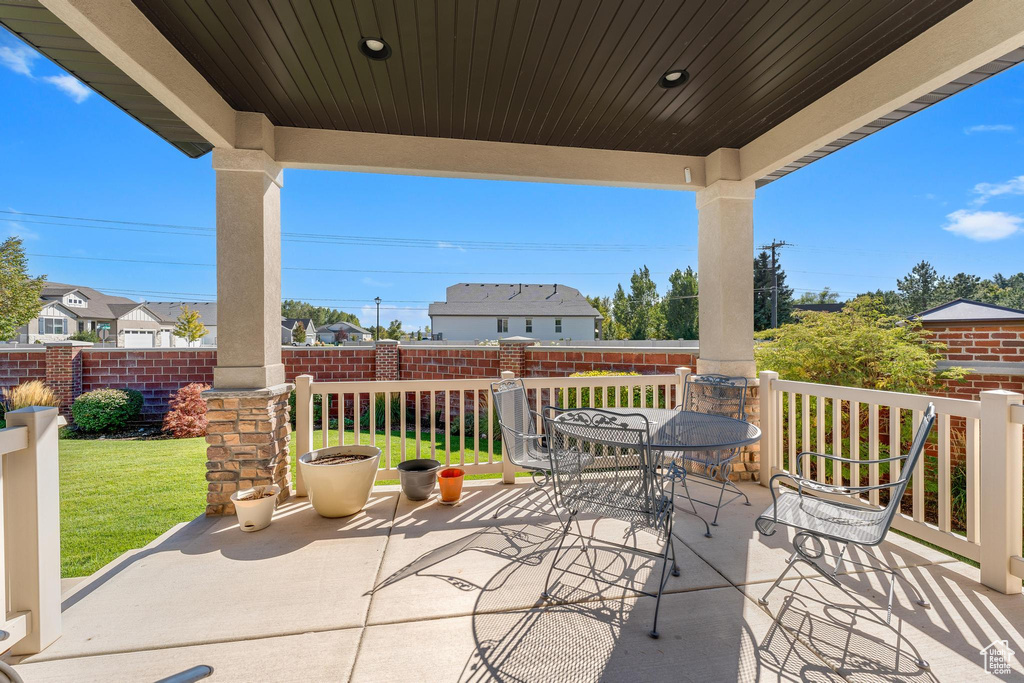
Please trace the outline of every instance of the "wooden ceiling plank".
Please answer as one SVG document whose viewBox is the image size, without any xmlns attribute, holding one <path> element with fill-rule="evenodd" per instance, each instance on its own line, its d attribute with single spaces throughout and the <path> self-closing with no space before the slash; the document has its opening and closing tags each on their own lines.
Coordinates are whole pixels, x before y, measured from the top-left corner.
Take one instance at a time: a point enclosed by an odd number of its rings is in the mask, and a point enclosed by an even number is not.
<svg viewBox="0 0 1024 683">
<path fill-rule="evenodd" d="M 523 8 L 521 0 L 510 0 L 503 3 L 496 3 L 492 21 L 490 44 L 486 67 L 482 72 L 482 83 L 480 99 L 476 117 L 473 123 L 473 135 L 479 139 L 493 140 L 495 137 L 491 130 L 501 90 L 505 85 L 503 78 L 507 66 L 512 39 L 518 17 Z"/>
<path fill-rule="evenodd" d="M 309 37 L 304 31 L 296 16 L 291 3 L 272 2 L 256 2 L 257 12 L 286 62 L 292 62 L 290 67 L 311 90 L 306 96 L 314 104 L 319 104 L 320 109 L 327 117 L 327 123 L 324 127 L 346 129 L 347 124 L 339 102 L 344 93 L 334 93 L 328 84 Z"/>
<path fill-rule="evenodd" d="M 359 129 L 374 132 L 381 132 L 385 129 L 380 117 L 379 105 L 365 57 L 358 52 L 358 44 L 360 37 L 356 26 L 343 28 L 335 10 L 337 4 L 314 2 L 312 6 L 322 29 L 333 59 L 335 67 L 349 95 L 356 120 L 359 124 Z M 363 69 L 357 69 L 356 64 L 357 59 Z"/>
<path fill-rule="evenodd" d="M 670 63 L 664 55 L 681 35 L 687 35 L 683 40 L 689 40 L 689 34 L 684 33 L 693 22 L 702 26 L 715 9 L 716 3 L 701 3 L 689 2 L 674 7 L 671 16 L 655 22 L 632 50 L 626 64 L 630 68 L 620 71 L 617 75 L 618 82 L 613 84 L 612 95 L 590 131 L 581 141 L 581 146 L 601 146 L 607 131 L 625 111 L 629 111 L 630 103 L 634 103 L 638 88 L 646 94 L 653 87 L 658 87 L 657 80 L 665 71 L 659 72 L 652 82 L 652 73 L 657 72 L 659 63 L 666 65 Z"/>
<path fill-rule="evenodd" d="M 558 9 L 558 4 L 539 0 L 529 18 L 529 31 L 524 35 L 521 31 L 525 24 L 525 20 L 518 25 L 518 31 L 514 34 L 512 44 L 517 47 L 509 49 L 521 50 L 518 66 L 507 95 L 507 101 L 497 135 L 497 140 L 508 142 L 512 140 L 525 106 L 526 97 L 537 71 L 540 55 L 550 26 Z M 503 76 L 503 84 L 508 77 Z"/>
<path fill-rule="evenodd" d="M 422 135 L 426 128 L 419 114 L 423 111 L 418 79 L 410 76 L 418 72 L 417 54 L 418 50 L 413 31 L 412 42 L 408 45 L 401 40 L 400 22 L 408 21 L 414 25 L 414 16 L 411 11 L 413 3 L 408 3 L 403 6 L 405 11 L 401 13 L 401 21 L 396 13 L 396 5 L 390 0 L 374 0 L 373 4 L 376 19 L 379 27 L 378 31 L 393 48 L 392 57 L 381 63 L 386 71 L 389 87 L 395 100 L 402 133 L 412 135 Z"/>
<path fill-rule="evenodd" d="M 356 44 L 352 46 L 352 60 L 359 74 L 365 74 L 376 98 L 385 132 L 394 134 L 409 133 L 403 130 L 386 62 L 370 60 L 358 51 L 358 42 L 361 37 L 382 37 L 372 0 L 351 0 L 336 3 L 334 7 L 340 25 L 348 38 L 354 33 Z"/>
<path fill-rule="evenodd" d="M 750 3 L 745 0 L 732 0 L 732 2 L 723 2 L 694 37 L 686 43 L 682 51 L 662 73 L 672 68 L 684 68 L 690 71 L 698 71 L 714 52 L 723 49 L 738 29 L 744 26 L 757 9 L 758 3 Z M 653 87 L 628 117 L 623 118 L 616 128 L 609 133 L 608 145 L 617 149 L 630 148 L 632 142 L 649 130 L 651 125 L 668 118 L 687 94 L 687 85 L 674 89 Z M 674 131 L 668 130 L 666 134 L 671 135 Z"/>
<path fill-rule="evenodd" d="M 421 94 L 421 113 L 425 128 L 425 136 L 439 136 L 439 98 L 438 79 L 440 71 L 437 48 L 436 4 L 434 0 L 424 0 L 414 4 L 415 14 L 415 30 L 418 36 L 417 42 L 419 71 L 417 75 Z"/>
</svg>

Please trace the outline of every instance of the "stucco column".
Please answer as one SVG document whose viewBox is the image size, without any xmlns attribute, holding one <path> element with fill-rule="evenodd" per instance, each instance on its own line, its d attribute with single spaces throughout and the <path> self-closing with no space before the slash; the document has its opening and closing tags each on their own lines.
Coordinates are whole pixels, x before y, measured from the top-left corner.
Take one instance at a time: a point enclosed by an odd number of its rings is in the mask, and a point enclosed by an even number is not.
<svg viewBox="0 0 1024 683">
<path fill-rule="evenodd" d="M 214 149 L 213 164 L 216 174 L 218 342 L 217 365 L 214 371 L 214 388 L 219 389 L 262 389 L 284 383 L 285 373 L 281 358 L 280 191 L 282 184 L 282 169 L 264 150 Z"/>
<path fill-rule="evenodd" d="M 755 377 L 753 354 L 753 214 L 754 181 L 718 179 L 696 193 L 698 216 L 699 325 L 700 351 L 697 368 L 698 374 L 717 373 L 733 376 Z"/>
</svg>

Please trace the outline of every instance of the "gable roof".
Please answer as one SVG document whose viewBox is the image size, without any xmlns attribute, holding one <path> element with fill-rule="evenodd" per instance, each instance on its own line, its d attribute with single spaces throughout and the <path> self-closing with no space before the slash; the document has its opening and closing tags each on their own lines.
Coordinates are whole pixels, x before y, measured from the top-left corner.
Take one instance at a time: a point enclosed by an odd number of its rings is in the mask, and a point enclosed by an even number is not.
<svg viewBox="0 0 1024 683">
<path fill-rule="evenodd" d="M 913 319 L 922 323 L 959 322 L 1003 321 L 1015 321 L 1024 322 L 1024 310 L 1020 310 L 966 299 L 958 299 L 912 316 Z"/>
<path fill-rule="evenodd" d="M 318 328 L 318 332 L 327 331 L 332 332 L 343 331 L 347 333 L 371 334 L 369 331 L 357 325 L 346 321 L 340 321 L 332 323 L 326 324 Z"/>
<path fill-rule="evenodd" d="M 314 331 L 316 328 L 314 321 L 310 318 L 304 319 L 282 317 L 281 322 L 283 328 L 290 330 L 294 330 L 297 323 L 301 322 L 308 333 Z"/>
<path fill-rule="evenodd" d="M 164 322 L 175 322 L 181 312 L 181 306 L 185 305 L 191 309 L 196 310 L 200 313 L 200 322 L 209 327 L 217 325 L 217 302 L 199 302 L 165 301 L 158 302 L 148 301 L 144 305 Z"/>
<path fill-rule="evenodd" d="M 581 316 L 601 319 L 600 314 L 577 289 L 559 284 L 466 283 L 460 283 L 446 288 L 446 301 L 430 303 L 428 311 L 429 316 L 445 315 L 482 316 L 507 315 L 562 316 Z"/>
<path fill-rule="evenodd" d="M 76 291 L 83 295 L 86 305 L 82 307 L 75 307 L 76 315 L 81 318 L 100 319 L 115 319 L 127 311 L 122 308 L 120 313 L 115 313 L 111 306 L 121 306 L 130 305 L 132 309 L 140 304 L 126 297 L 107 295 L 91 288 L 62 283 L 47 282 L 41 293 L 41 297 L 44 301 L 59 298 L 72 291 Z"/>
</svg>

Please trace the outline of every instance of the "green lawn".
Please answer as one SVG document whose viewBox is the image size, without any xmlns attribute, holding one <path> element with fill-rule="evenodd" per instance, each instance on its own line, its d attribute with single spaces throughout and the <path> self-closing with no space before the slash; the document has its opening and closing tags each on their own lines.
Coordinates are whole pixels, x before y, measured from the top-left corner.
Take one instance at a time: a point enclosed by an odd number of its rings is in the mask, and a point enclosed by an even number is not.
<svg viewBox="0 0 1024 683">
<path fill-rule="evenodd" d="M 143 546 L 175 524 L 191 520 L 205 509 L 205 439 L 196 438 L 176 440 L 60 440 L 61 545 L 63 578 L 90 574 L 128 550 Z M 395 430 L 392 434 L 391 454 L 393 466 L 401 460 L 401 434 Z M 415 434 L 409 431 L 406 442 L 407 458 L 416 456 Z M 429 457 L 430 433 L 423 433 L 420 457 Z M 435 439 L 435 446 L 443 458 L 444 438 L 442 434 Z M 338 437 L 336 430 L 329 430 L 329 444 L 336 445 Z M 314 435 L 314 448 L 322 444 L 322 434 L 318 430 Z M 378 434 L 375 443 L 384 450 L 386 436 Z M 295 445 L 294 435 L 291 442 L 292 465 L 294 469 Z M 458 437 L 451 437 L 451 449 L 458 449 Z M 353 443 L 353 433 L 348 431 L 345 442 Z M 360 442 L 369 444 L 369 436 L 364 433 Z M 495 444 L 495 456 L 500 452 L 500 442 Z M 460 462 L 453 452 L 452 463 Z M 486 456 L 486 441 L 481 449 Z M 498 475 L 475 475 L 476 478 Z"/>
</svg>

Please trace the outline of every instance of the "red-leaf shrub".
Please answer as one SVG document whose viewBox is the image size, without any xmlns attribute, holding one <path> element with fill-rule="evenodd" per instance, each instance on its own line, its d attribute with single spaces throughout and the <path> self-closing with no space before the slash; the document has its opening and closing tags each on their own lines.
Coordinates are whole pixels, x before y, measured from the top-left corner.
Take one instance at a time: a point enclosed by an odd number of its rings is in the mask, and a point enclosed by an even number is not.
<svg viewBox="0 0 1024 683">
<path fill-rule="evenodd" d="M 208 424 L 206 414 L 207 410 L 206 401 L 201 397 L 202 392 L 210 389 L 209 385 L 197 383 L 191 383 L 179 389 L 170 401 L 170 411 L 165 415 L 163 423 L 163 430 L 176 438 L 185 438 L 205 436 Z"/>
</svg>

